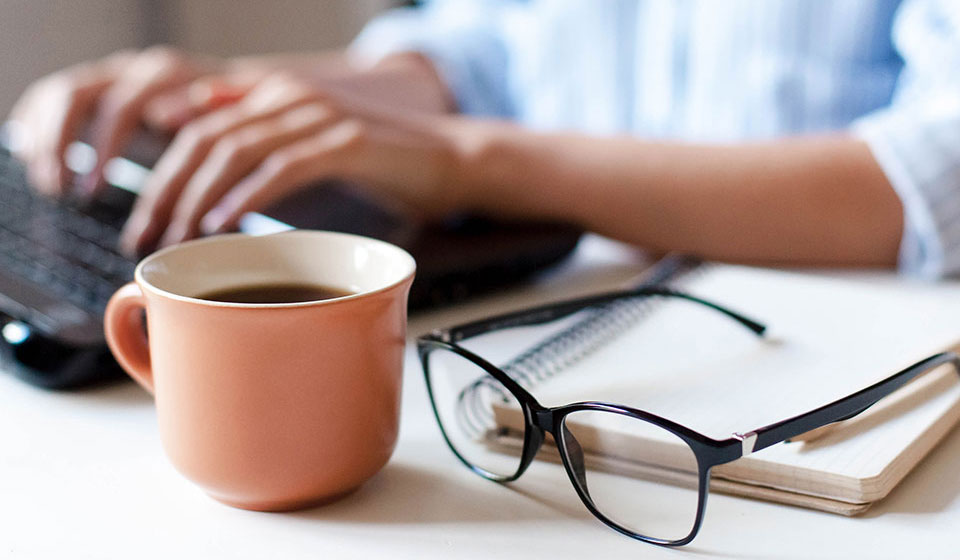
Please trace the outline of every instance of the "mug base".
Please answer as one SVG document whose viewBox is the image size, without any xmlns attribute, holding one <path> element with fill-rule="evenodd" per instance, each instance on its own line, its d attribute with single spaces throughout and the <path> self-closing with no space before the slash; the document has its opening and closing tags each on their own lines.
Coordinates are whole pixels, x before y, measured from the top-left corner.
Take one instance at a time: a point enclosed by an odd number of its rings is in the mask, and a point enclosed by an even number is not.
<svg viewBox="0 0 960 560">
<path fill-rule="evenodd" d="M 232 507 L 252 511 L 281 513 L 302 510 L 329 504 L 339 500 L 356 491 L 361 486 L 357 486 L 344 491 L 331 495 L 318 498 L 313 498 L 285 500 L 246 501 L 220 497 L 212 494 L 207 494 L 219 502 Z"/>
</svg>

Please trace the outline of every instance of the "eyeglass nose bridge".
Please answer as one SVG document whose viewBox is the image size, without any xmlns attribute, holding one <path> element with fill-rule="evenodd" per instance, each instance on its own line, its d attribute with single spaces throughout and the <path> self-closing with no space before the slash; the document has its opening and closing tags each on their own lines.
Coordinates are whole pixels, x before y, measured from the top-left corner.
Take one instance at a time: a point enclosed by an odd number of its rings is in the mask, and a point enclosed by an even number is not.
<svg viewBox="0 0 960 560">
<path fill-rule="evenodd" d="M 540 408 L 532 411 L 531 418 L 534 426 L 546 432 L 553 433 L 556 426 L 556 416 L 555 411 L 545 408 Z"/>
<path fill-rule="evenodd" d="M 563 414 L 558 410 L 541 407 L 531 407 L 529 417 L 533 428 L 526 456 L 523 461 L 524 465 L 520 472 L 525 471 L 545 442 L 545 434 L 549 433 L 552 437 L 559 453 L 563 464 L 575 485 L 579 485 L 584 493 L 587 487 L 585 477 L 583 451 L 576 440 L 568 431 L 562 434 L 565 429 L 562 424 Z M 571 444 L 575 445 L 573 449 L 566 448 Z"/>
<path fill-rule="evenodd" d="M 521 476 L 533 462 L 537 454 L 546 440 L 546 433 L 550 433 L 555 438 L 554 430 L 557 417 L 553 411 L 533 403 L 526 404 L 528 422 L 527 431 L 527 439 L 523 456 L 521 460 L 521 466 L 511 480 L 515 480 Z"/>
</svg>

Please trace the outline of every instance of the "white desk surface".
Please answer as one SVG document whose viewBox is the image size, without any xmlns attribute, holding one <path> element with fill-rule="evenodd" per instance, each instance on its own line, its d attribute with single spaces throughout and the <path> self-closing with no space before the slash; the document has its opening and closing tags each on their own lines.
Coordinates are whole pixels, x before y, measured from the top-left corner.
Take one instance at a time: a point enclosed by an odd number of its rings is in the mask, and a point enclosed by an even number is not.
<svg viewBox="0 0 960 560">
<path fill-rule="evenodd" d="M 956 430 L 885 500 L 859 519 L 711 494 L 702 531 L 692 544 L 679 550 L 661 548 L 624 538 L 595 520 L 580 503 L 565 475 L 548 465 L 535 465 L 517 482 L 508 487 L 485 481 L 460 465 L 444 444 L 430 412 L 420 369 L 411 344 L 407 352 L 401 434 L 396 452 L 384 470 L 355 493 L 333 504 L 295 513 L 253 513 L 215 503 L 183 478 L 165 460 L 158 437 L 153 406 L 149 396 L 131 382 L 77 393 L 54 393 L 30 387 L 5 374 L 0 376 L 0 558 L 419 558 L 566 558 L 622 555 L 626 558 L 959 558 L 958 530 L 960 522 L 960 430 Z M 586 238 L 573 259 L 532 286 L 453 309 L 411 317 L 410 334 L 526 304 L 615 287 L 642 269 L 642 260 L 622 246 L 593 236 Z"/>
</svg>

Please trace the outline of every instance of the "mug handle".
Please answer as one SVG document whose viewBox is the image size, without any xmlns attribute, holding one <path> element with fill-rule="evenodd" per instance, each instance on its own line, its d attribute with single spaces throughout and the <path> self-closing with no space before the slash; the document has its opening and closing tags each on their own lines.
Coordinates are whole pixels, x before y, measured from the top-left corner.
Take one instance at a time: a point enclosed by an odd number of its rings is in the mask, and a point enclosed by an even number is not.
<svg viewBox="0 0 960 560">
<path fill-rule="evenodd" d="M 154 383 L 147 337 L 142 326 L 141 319 L 146 303 L 143 293 L 138 285 L 132 282 L 120 288 L 111 298 L 106 308 L 104 318 L 104 330 L 108 345 L 118 362 L 129 375 L 149 392 L 154 394 Z"/>
</svg>

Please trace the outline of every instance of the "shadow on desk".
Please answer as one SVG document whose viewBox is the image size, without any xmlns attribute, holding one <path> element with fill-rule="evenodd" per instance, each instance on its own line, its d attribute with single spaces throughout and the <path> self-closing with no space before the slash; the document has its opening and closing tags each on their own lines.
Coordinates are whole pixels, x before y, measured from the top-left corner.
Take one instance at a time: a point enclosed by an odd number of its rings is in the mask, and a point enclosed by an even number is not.
<svg viewBox="0 0 960 560">
<path fill-rule="evenodd" d="M 955 427 L 913 471 L 909 473 L 897 487 L 883 500 L 862 515 L 861 519 L 875 518 L 887 514 L 916 514 L 935 513 L 945 510 L 960 497 L 960 477 L 956 476 L 957 468 L 960 463 L 960 427 Z"/>
<path fill-rule="evenodd" d="M 78 400 L 84 400 L 96 404 L 106 406 L 127 406 L 132 405 L 141 406 L 146 404 L 153 405 L 153 398 L 148 392 L 136 383 L 128 379 L 113 383 L 85 389 L 81 391 L 72 392 L 54 393 L 67 398 Z"/>
<path fill-rule="evenodd" d="M 451 463 L 449 470 L 393 461 L 380 473 L 355 493 L 334 504 L 285 515 L 304 520 L 331 522 L 379 524 L 399 524 L 483 522 L 500 523 L 512 521 L 578 519 L 589 526 L 597 523 L 581 504 L 562 472 L 553 472 L 551 465 L 535 464 L 520 482 L 508 485 L 490 483 L 474 484 L 468 472 L 458 473 L 459 465 Z M 865 520 L 888 514 L 928 514 L 947 510 L 960 496 L 960 478 L 956 477 L 956 465 L 960 463 L 960 429 L 954 429 L 941 443 L 887 498 L 859 518 Z M 694 552 L 698 547 L 686 547 L 686 552 Z"/>
<path fill-rule="evenodd" d="M 139 411 L 152 413 L 154 406 L 154 398 L 139 385 L 131 381 L 122 381 L 71 391 L 52 391 L 23 384 L 23 391 L 31 391 L 32 396 L 43 402 L 43 406 L 53 408 L 51 413 L 71 415 L 83 411 L 98 415 L 122 415 Z"/>
<path fill-rule="evenodd" d="M 380 524 L 419 524 L 477 522 L 501 522 L 509 520 L 536 519 L 546 517 L 523 507 L 504 511 L 502 498 L 497 500 L 498 486 L 491 482 L 491 488 L 479 488 L 463 483 L 457 473 L 448 474 L 412 465 L 392 462 L 356 492 L 335 503 L 299 512 L 284 514 L 299 519 L 329 522 Z"/>
<path fill-rule="evenodd" d="M 625 543 L 637 547 L 637 554 L 641 556 L 648 545 L 630 540 L 606 527 L 592 516 L 581 503 L 561 467 L 550 464 L 534 464 L 521 481 L 504 485 L 483 481 L 479 484 L 466 482 L 459 471 L 469 480 L 477 475 L 467 472 L 460 465 L 450 462 L 450 471 L 394 462 L 354 494 L 332 504 L 305 511 L 283 514 L 291 518 L 311 523 L 375 524 L 392 525 L 416 524 L 472 526 L 471 531 L 478 529 L 477 525 L 485 523 L 515 526 L 528 521 L 532 536 L 545 523 L 573 521 L 576 528 L 588 541 L 593 538 L 610 541 L 611 545 Z M 706 543 L 702 546 L 695 543 L 675 552 L 683 557 L 718 554 Z M 737 557 L 746 560 L 758 560 L 770 557 L 740 552 Z"/>
</svg>

